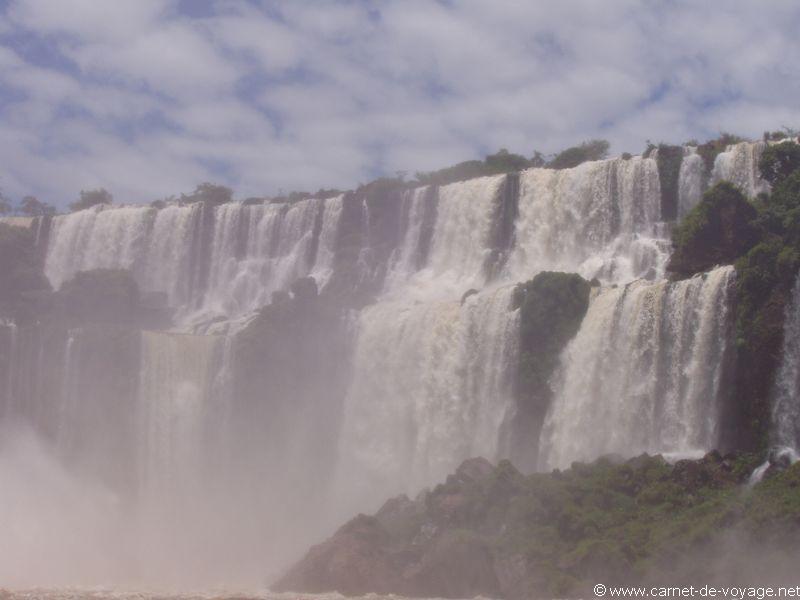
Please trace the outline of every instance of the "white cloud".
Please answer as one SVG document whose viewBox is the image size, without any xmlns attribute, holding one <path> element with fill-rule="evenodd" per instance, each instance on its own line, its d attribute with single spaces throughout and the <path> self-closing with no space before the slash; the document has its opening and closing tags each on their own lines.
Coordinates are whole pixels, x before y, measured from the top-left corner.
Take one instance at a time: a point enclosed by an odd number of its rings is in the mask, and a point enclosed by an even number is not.
<svg viewBox="0 0 800 600">
<path fill-rule="evenodd" d="M 678 142 L 727 130 L 756 137 L 763 129 L 800 124 L 800 44 L 795 33 L 800 23 L 800 9 L 794 1 L 697 3 L 627 0 L 611 3 L 582 0 L 566 3 L 467 0 L 449 5 L 422 0 L 390 0 L 380 3 L 310 1 L 254 4 L 229 0 L 206 0 L 202 18 L 181 15 L 177 0 L 28 0 L 13 2 L 0 18 L 0 169 L 4 191 L 20 196 L 31 191 L 63 204 L 83 188 L 104 185 L 125 201 L 142 201 L 190 189 L 200 180 L 217 180 L 235 186 L 240 195 L 329 186 L 350 187 L 382 172 L 430 170 L 504 146 L 517 152 L 554 151 L 590 137 L 607 137 L 617 152 L 642 150 L 646 139 Z"/>
<path fill-rule="evenodd" d="M 103 40 L 113 42 L 135 36 L 153 25 L 156 21 L 168 8 L 171 3 L 165 0 L 122 0 L 111 2 L 99 2 L 95 0 L 14 0 L 9 9 L 10 16 L 13 21 L 41 34 L 65 34 L 74 36 L 82 41 Z"/>
</svg>

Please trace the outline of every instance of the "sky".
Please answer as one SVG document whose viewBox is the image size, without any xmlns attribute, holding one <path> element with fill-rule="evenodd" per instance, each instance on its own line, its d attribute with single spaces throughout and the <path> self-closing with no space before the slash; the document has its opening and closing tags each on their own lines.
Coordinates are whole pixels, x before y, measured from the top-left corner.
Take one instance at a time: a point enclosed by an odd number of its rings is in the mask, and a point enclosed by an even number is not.
<svg viewBox="0 0 800 600">
<path fill-rule="evenodd" d="M 107 188 L 118 202 L 143 202 L 191 191 L 198 182 L 228 184 L 240 198 L 333 187 L 347 190 L 382 175 L 435 169 L 505 148 L 529 157 L 536 150 L 552 153 L 590 138 L 608 138 L 613 153 L 641 153 L 647 140 L 676 143 L 713 137 L 723 131 L 758 138 L 765 129 L 800 128 L 800 6 L 796 0 L 728 0 L 717 2 L 673 0 L 460 0 L 286 0 L 0 0 L 0 189 L 14 201 L 29 193 L 62 208 L 77 198 L 81 189 Z"/>
</svg>

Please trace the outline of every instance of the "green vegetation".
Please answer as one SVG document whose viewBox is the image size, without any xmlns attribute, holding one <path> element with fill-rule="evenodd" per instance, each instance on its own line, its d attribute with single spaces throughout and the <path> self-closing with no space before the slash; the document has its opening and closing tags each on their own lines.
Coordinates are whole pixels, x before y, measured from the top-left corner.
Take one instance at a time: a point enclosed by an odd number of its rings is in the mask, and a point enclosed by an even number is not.
<svg viewBox="0 0 800 600">
<path fill-rule="evenodd" d="M 316 547 L 277 584 L 279 588 L 300 591 L 324 591 L 348 587 L 353 594 L 375 591 L 376 582 L 385 584 L 381 592 L 423 596 L 468 597 L 477 594 L 505 598 L 586 597 L 597 582 L 608 585 L 711 584 L 741 585 L 744 581 L 765 583 L 776 555 L 794 556 L 800 548 L 800 463 L 787 468 L 771 467 L 764 481 L 750 488 L 744 483 L 760 459 L 754 455 L 709 453 L 700 460 L 682 460 L 670 465 L 660 456 L 643 455 L 626 461 L 607 456 L 590 464 L 574 463 L 566 470 L 524 476 L 505 460 L 494 467 L 482 459 L 468 459 L 445 482 L 413 502 L 403 495 L 388 501 L 374 517 L 359 516 L 341 528 L 333 538 Z M 479 573 L 468 585 L 454 588 L 442 582 L 463 582 L 465 576 Z M 456 560 L 439 562 L 442 547 Z"/>
<path fill-rule="evenodd" d="M 800 268 L 800 147 L 788 142 L 770 146 L 764 151 L 759 166 L 763 178 L 772 184 L 772 193 L 748 201 L 731 183 L 721 182 L 706 193 L 702 200 L 673 232 L 674 250 L 667 269 L 678 276 L 685 277 L 708 269 L 718 264 L 735 264 L 737 274 L 735 316 L 735 364 L 733 368 L 732 398 L 725 402 L 726 410 L 722 444 L 726 447 L 762 449 L 768 444 L 769 417 L 769 401 L 774 374 L 779 364 L 783 338 L 783 321 L 792 286 Z M 709 142 L 706 146 L 720 148 L 737 140 L 726 135 L 722 141 Z"/>
<path fill-rule="evenodd" d="M 521 436 L 536 440 L 552 396 L 549 380 L 558 364 L 560 353 L 566 345 L 576 334 L 588 307 L 591 284 L 578 275 L 556 272 L 541 272 L 529 281 L 517 286 L 514 292 L 512 307 L 520 309 L 520 335 L 519 358 L 515 389 L 518 407 L 518 413 L 515 422 Z M 529 449 L 529 459 L 535 466 L 535 446 Z"/>
<path fill-rule="evenodd" d="M 45 216 L 55 214 L 55 208 L 46 203 L 40 201 L 32 195 L 24 196 L 16 207 L 13 206 L 11 201 L 0 192 L 0 215 L 18 214 L 22 216 L 29 217 Z"/>
<path fill-rule="evenodd" d="M 533 157 L 529 159 L 517 154 L 512 153 L 503 148 L 496 153 L 489 155 L 483 160 L 473 160 L 462 162 L 450 167 L 430 172 L 417 172 L 415 175 L 418 182 L 425 185 L 442 185 L 477 177 L 516 172 L 527 168 L 544 166 L 544 159 L 540 152 L 535 152 Z"/>
<path fill-rule="evenodd" d="M 512 307 L 520 309 L 520 361 L 519 374 L 521 393 L 526 396 L 547 387 L 547 382 L 558 362 L 560 351 L 577 332 L 588 307 L 590 284 L 576 273 L 541 272 L 528 282 L 520 284 L 515 288 Z"/>
<path fill-rule="evenodd" d="M 569 148 L 557 154 L 547 165 L 548 168 L 557 169 L 564 169 L 576 167 L 584 162 L 604 159 L 608 156 L 609 142 L 605 140 L 596 139 L 586 141 L 578 146 Z"/>
<path fill-rule="evenodd" d="M 745 141 L 743 138 L 729 133 L 722 133 L 718 138 L 710 140 L 702 144 L 697 145 L 697 152 L 703 158 L 707 173 L 712 171 L 716 158 L 720 153 L 724 152 L 727 146 Z"/>
<path fill-rule="evenodd" d="M 779 144 L 770 146 L 765 149 L 762 155 L 759 165 L 761 176 L 773 186 L 788 178 L 792 173 L 800 168 L 800 145 L 792 142 L 784 142 Z"/>
<path fill-rule="evenodd" d="M 789 127 L 785 127 L 781 130 L 771 131 L 765 131 L 763 134 L 763 139 L 765 142 L 774 141 L 778 141 L 786 139 L 794 138 L 798 138 L 800 135 L 800 131 Z"/>
<path fill-rule="evenodd" d="M 760 236 L 756 223 L 757 210 L 732 183 L 720 182 L 704 194 L 703 199 L 683 220 L 673 231 L 673 240 L 674 250 L 667 267 L 668 271 L 686 276 L 707 270 L 717 265 L 730 264 L 756 244 Z"/>
<path fill-rule="evenodd" d="M 80 193 L 80 199 L 74 203 L 70 204 L 70 208 L 73 212 L 86 209 L 98 205 L 108 205 L 113 202 L 113 198 L 112 194 L 103 188 L 92 190 L 82 190 Z"/>
<path fill-rule="evenodd" d="M 19 213 L 25 216 L 32 217 L 52 215 L 56 212 L 54 207 L 46 203 L 40 201 L 33 196 L 28 195 L 22 198 L 17 209 Z"/>
<path fill-rule="evenodd" d="M 360 184 L 356 190 L 356 193 L 362 195 L 383 196 L 394 191 L 402 190 L 410 188 L 414 186 L 413 182 L 408 182 L 401 178 L 397 177 L 382 177 L 364 184 Z"/>
<path fill-rule="evenodd" d="M 197 185 L 194 191 L 190 194 L 181 194 L 180 203 L 189 204 L 199 202 L 206 202 L 215 206 L 220 204 L 224 204 L 232 200 L 233 193 L 231 189 L 225 186 L 205 182 Z"/>
</svg>

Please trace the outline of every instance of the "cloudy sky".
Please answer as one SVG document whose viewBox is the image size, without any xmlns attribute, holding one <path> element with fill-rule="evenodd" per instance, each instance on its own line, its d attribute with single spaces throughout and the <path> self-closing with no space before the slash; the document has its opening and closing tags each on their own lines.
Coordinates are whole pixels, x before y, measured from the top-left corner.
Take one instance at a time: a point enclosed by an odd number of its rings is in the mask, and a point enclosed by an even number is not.
<svg viewBox="0 0 800 600">
<path fill-rule="evenodd" d="M 507 0 L 262 1 L 236 0 L 0 0 L 0 187 L 13 200 L 28 192 L 62 207 L 85 189 L 105 186 L 121 202 L 142 202 L 190 190 L 201 180 L 229 184 L 239 197 L 330 187 L 351 188 L 378 175 L 437 168 L 505 147 L 528 156 L 536 149 L 549 153 L 595 136 L 610 139 L 614 153 L 642 151 L 645 140 L 679 142 L 727 131 L 758 137 L 765 128 L 800 127 L 800 3 L 795 0 L 695 2 L 676 0 L 517 1 Z"/>
</svg>

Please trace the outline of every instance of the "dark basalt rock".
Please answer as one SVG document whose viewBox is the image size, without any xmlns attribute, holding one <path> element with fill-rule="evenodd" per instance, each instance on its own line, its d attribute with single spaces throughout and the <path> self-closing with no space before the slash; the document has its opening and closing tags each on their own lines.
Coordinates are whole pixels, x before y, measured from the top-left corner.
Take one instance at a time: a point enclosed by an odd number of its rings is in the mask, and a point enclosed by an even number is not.
<svg viewBox="0 0 800 600">
<path fill-rule="evenodd" d="M 472 296 L 478 294 L 479 292 L 477 289 L 471 288 L 464 293 L 461 298 L 460 303 L 463 306 L 467 299 Z"/>
</svg>

